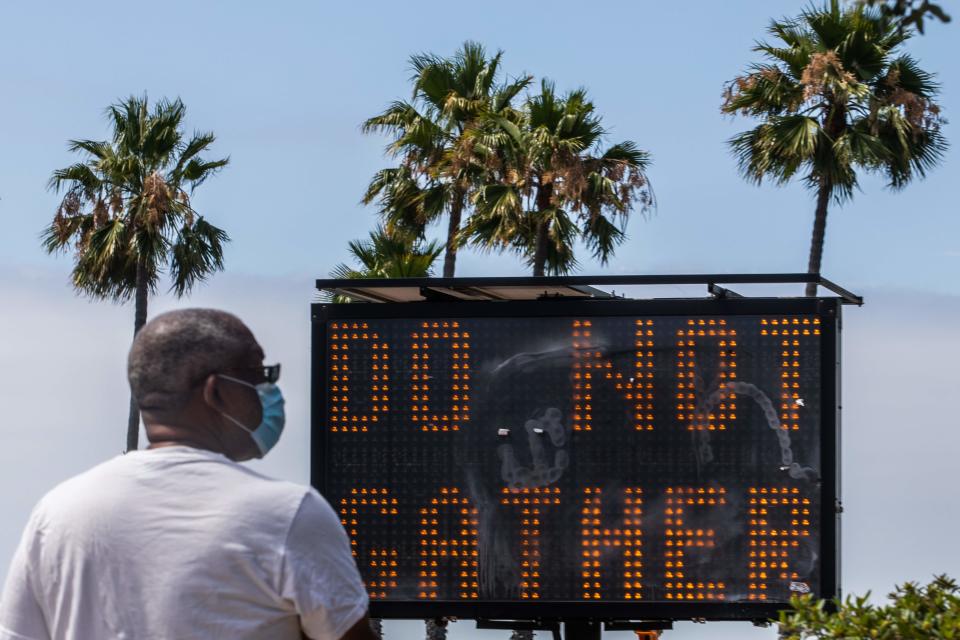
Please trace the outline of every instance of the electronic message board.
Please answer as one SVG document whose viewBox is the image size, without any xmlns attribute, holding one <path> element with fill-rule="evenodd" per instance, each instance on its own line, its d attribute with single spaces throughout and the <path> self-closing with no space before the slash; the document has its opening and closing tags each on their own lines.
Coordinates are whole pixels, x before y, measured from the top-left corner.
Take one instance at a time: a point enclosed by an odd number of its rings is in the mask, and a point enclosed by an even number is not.
<svg viewBox="0 0 960 640">
<path fill-rule="evenodd" d="M 832 597 L 837 591 L 836 449 L 838 302 L 830 299 L 702 301 L 552 301 L 314 305 L 313 481 L 341 516 L 370 596 L 372 615 L 384 617 L 458 617 L 764 618 L 800 592 Z"/>
</svg>

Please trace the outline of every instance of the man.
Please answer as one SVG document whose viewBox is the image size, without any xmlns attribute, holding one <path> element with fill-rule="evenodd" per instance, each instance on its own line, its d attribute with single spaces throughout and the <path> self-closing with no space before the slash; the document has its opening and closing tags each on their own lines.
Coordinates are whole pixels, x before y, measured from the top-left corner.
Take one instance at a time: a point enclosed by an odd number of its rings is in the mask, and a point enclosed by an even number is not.
<svg viewBox="0 0 960 640">
<path fill-rule="evenodd" d="M 237 463 L 265 455 L 278 439 L 283 428 L 283 399 L 276 385 L 280 365 L 265 367 L 263 351 L 248 328 L 236 317 L 216 310 L 192 309 L 162 314 L 143 327 L 134 341 L 128 360 L 128 378 L 150 441 L 148 449 L 121 455 L 61 484 L 43 498 L 32 513 L 15 556 L 0 603 L 0 640 L 66 640 L 228 638 L 232 640 L 321 638 L 332 640 L 374 640 L 367 617 L 367 597 L 340 521 L 326 501 L 313 489 L 265 477 Z"/>
</svg>

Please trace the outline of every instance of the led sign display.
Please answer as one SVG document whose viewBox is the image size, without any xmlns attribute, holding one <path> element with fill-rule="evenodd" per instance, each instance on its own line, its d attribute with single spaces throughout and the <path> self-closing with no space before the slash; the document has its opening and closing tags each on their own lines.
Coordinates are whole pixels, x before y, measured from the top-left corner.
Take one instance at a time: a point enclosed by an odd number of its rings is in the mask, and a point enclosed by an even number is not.
<svg viewBox="0 0 960 640">
<path fill-rule="evenodd" d="M 470 316 L 483 305 L 319 305 L 314 328 L 314 481 L 342 519 L 375 610 L 414 612 L 419 603 L 435 603 L 423 610 L 453 614 L 483 611 L 484 603 L 571 604 L 717 605 L 713 610 L 737 609 L 726 617 L 750 617 L 750 606 L 785 603 L 793 593 L 834 594 L 834 522 L 835 311 L 773 304 L 769 311 L 725 305 L 723 313 L 709 313 L 709 304 L 683 314 L 637 303 L 599 306 L 543 302 L 539 308 L 506 303 Z"/>
</svg>

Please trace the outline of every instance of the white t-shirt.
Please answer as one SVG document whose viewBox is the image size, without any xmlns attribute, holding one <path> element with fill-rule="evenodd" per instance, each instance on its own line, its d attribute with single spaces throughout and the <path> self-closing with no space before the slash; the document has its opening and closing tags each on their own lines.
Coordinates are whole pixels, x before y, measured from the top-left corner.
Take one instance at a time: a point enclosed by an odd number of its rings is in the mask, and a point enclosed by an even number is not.
<svg viewBox="0 0 960 640">
<path fill-rule="evenodd" d="M 365 615 L 368 602 L 344 529 L 332 508 L 316 491 L 303 486 L 267 478 L 216 453 L 180 446 L 132 452 L 115 458 L 61 484 L 45 496 L 34 509 L 12 563 L 0 604 L 0 640 L 69 640 L 227 638 L 231 640 L 301 640 L 301 627 L 310 638 L 337 640 Z"/>
</svg>

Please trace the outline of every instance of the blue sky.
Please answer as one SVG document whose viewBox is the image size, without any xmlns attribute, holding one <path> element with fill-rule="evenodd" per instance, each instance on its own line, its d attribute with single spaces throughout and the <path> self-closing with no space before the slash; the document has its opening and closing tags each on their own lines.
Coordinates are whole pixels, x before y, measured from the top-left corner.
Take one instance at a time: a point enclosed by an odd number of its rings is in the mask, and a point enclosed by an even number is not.
<svg viewBox="0 0 960 640">
<path fill-rule="evenodd" d="M 740 179 L 723 141 L 749 124 L 719 114 L 721 86 L 756 57 L 749 49 L 773 16 L 794 15 L 806 2 L 622 2 L 587 11 L 581 3 L 484 3 L 481 9 L 448 3 L 199 3 L 174 1 L 157 8 L 126 3 L 5 4 L 0 27 L 0 69 L 9 96 L 0 106 L 0 215 L 4 221 L 0 266 L 66 268 L 66 259 L 56 262 L 42 254 L 35 237 L 53 214 L 57 198 L 44 188 L 51 171 L 72 161 L 65 142 L 76 137 L 103 138 L 108 134 L 102 112 L 109 103 L 133 93 L 182 98 L 188 107 L 188 126 L 217 133 L 216 153 L 232 156 L 232 166 L 198 190 L 195 206 L 233 236 L 226 263 L 233 273 L 316 277 L 344 258 L 346 241 L 366 234 L 375 214 L 358 203 L 368 179 L 384 163 L 382 139 L 361 135 L 358 123 L 409 91 L 407 59 L 414 52 L 450 53 L 468 37 L 503 50 L 506 73 L 551 77 L 560 88 L 587 86 L 610 132 L 610 140 L 631 139 L 653 154 L 652 180 L 660 207 L 648 221 L 638 216 L 629 224 L 629 239 L 608 268 L 614 273 L 804 271 L 814 202 L 801 186 L 756 188 Z M 960 292 L 960 227 L 948 186 L 958 177 L 956 144 L 940 168 L 904 192 L 892 195 L 878 178 L 865 177 L 855 201 L 830 213 L 823 273 L 850 286 L 918 287 L 939 292 Z M 909 48 L 944 84 L 942 100 L 949 120 L 958 90 L 956 26 L 935 24 Z M 491 260 L 464 255 L 461 275 L 524 274 L 524 266 L 512 256 Z M 584 259 L 582 273 L 598 273 L 601 267 Z"/>
<path fill-rule="evenodd" d="M 152 301 L 151 312 L 191 305 L 217 306 L 236 312 L 253 327 L 271 360 L 282 360 L 290 423 L 278 450 L 257 466 L 274 475 L 307 481 L 309 315 L 312 281 L 346 258 L 346 241 L 367 234 L 375 214 L 358 203 L 369 177 L 385 164 L 382 139 L 360 134 L 359 122 L 409 92 L 407 57 L 416 52 L 452 53 L 465 38 L 505 51 L 504 70 L 550 77 L 561 89 L 587 86 L 610 132 L 610 141 L 633 139 L 655 158 L 650 174 L 660 206 L 654 215 L 630 221 L 629 238 L 606 270 L 584 258 L 581 273 L 788 272 L 805 270 L 814 200 L 800 186 L 755 188 L 740 179 L 723 141 L 750 124 L 719 114 L 722 84 L 755 58 L 750 48 L 772 17 L 796 14 L 806 2 L 687 2 L 529 3 L 197 3 L 4 3 L 0 9 L 0 214 L 0 402 L 6 412 L 0 455 L 0 485 L 17 489 L 0 492 L 0 574 L 4 569 L 32 504 L 55 483 L 121 451 L 128 394 L 123 369 L 132 326 L 132 308 L 77 299 L 68 287 L 69 258 L 44 255 L 37 239 L 58 201 L 44 186 L 52 170 L 71 162 L 67 139 L 107 137 L 104 107 L 132 93 L 182 98 L 188 107 L 188 126 L 217 133 L 216 153 L 231 156 L 231 166 L 198 190 L 194 203 L 210 220 L 228 230 L 227 271 L 181 302 L 163 294 Z M 853 202 L 830 212 L 823 274 L 867 297 L 866 307 L 847 310 L 844 355 L 845 453 L 844 584 L 849 591 L 886 593 L 895 582 L 947 571 L 960 576 L 954 540 L 958 524 L 953 451 L 960 447 L 960 423 L 947 409 L 956 389 L 960 315 L 960 225 L 954 189 L 960 175 L 956 143 L 941 166 L 902 193 L 891 195 L 877 178 L 865 177 Z M 926 68 L 939 74 L 945 115 L 949 120 L 960 103 L 960 24 L 933 24 L 908 46 Z M 459 275 L 524 275 L 524 266 L 512 256 L 490 258 L 468 252 L 458 261 Z M 686 626 L 674 638 L 773 637 L 746 625 Z M 414 623 L 388 628 L 393 639 L 423 637 Z M 464 621 L 453 628 L 452 637 L 481 637 Z"/>
</svg>

